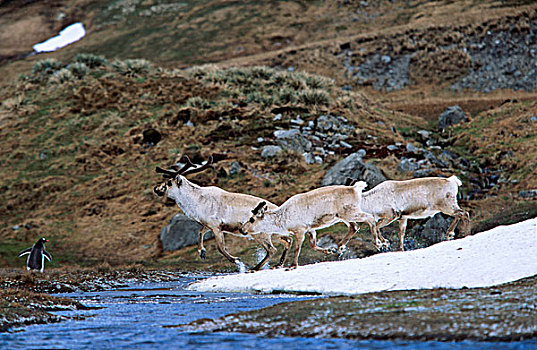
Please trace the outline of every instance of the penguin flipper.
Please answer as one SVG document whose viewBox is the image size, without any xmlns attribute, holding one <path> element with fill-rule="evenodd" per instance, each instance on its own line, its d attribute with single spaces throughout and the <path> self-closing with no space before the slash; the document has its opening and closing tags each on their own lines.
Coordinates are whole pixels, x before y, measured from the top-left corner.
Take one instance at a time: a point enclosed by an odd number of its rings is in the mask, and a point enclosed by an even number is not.
<svg viewBox="0 0 537 350">
<path fill-rule="evenodd" d="M 46 251 L 44 249 L 43 254 L 43 256 L 50 262 L 52 259 L 51 255 Z"/>
<path fill-rule="evenodd" d="M 31 247 L 29 248 L 28 248 L 22 251 L 18 254 L 18 257 L 21 257 L 27 254 L 30 254 L 32 249 Z"/>
</svg>

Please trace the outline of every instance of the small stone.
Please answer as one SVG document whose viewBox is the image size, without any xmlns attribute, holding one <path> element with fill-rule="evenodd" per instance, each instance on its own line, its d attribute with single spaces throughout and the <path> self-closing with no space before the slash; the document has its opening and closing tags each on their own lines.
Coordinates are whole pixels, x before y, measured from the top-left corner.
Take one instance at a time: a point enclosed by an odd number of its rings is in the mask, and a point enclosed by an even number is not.
<svg viewBox="0 0 537 350">
<path fill-rule="evenodd" d="M 20 228 L 20 226 L 18 225 L 16 225 L 11 228 L 14 230 L 19 230 Z"/>
<path fill-rule="evenodd" d="M 415 163 L 415 159 L 411 158 L 402 157 L 401 161 L 400 162 L 397 167 L 397 170 L 404 173 L 408 173 L 413 172 L 419 169 L 419 165 Z"/>
<path fill-rule="evenodd" d="M 304 159 L 307 164 L 314 164 L 315 162 L 315 158 L 313 154 L 311 153 L 303 153 L 302 155 Z"/>
<path fill-rule="evenodd" d="M 291 129 L 293 130 L 278 130 L 274 131 L 274 136 L 279 139 L 291 138 L 292 137 L 299 134 L 299 130 L 295 129 Z"/>
<path fill-rule="evenodd" d="M 537 198 L 537 189 L 531 189 L 533 190 L 528 190 L 520 191 L 518 194 L 519 197 L 526 199 L 533 199 Z"/>
<path fill-rule="evenodd" d="M 230 166 L 229 173 L 230 175 L 234 175 L 238 174 L 241 168 L 242 168 L 239 162 L 235 161 L 233 161 Z"/>
<path fill-rule="evenodd" d="M 290 122 L 294 124 L 300 125 L 304 124 L 304 120 L 303 120 L 300 118 L 300 114 L 299 116 L 298 114 L 296 118 L 291 120 Z"/>
<path fill-rule="evenodd" d="M 281 153 L 283 150 L 280 146 L 270 145 L 263 147 L 261 155 L 264 158 L 270 158 L 275 156 Z"/>
<path fill-rule="evenodd" d="M 344 141 L 341 141 L 339 142 L 342 147 L 352 149 L 353 146 L 350 144 Z"/>
<path fill-rule="evenodd" d="M 407 152 L 412 153 L 419 153 L 420 150 L 416 147 L 411 144 L 407 144 L 406 147 Z"/>
<path fill-rule="evenodd" d="M 387 148 L 388 150 L 393 151 L 397 150 L 399 148 L 395 145 L 388 145 Z"/>
<path fill-rule="evenodd" d="M 470 121 L 466 115 L 458 105 L 454 105 L 456 106 L 451 106 L 446 109 L 440 116 L 438 120 L 438 129 L 441 130 L 445 129 L 450 126 L 463 122 Z"/>
<path fill-rule="evenodd" d="M 414 178 L 418 178 L 429 177 L 433 175 L 434 171 L 431 169 L 420 169 L 413 172 L 413 176 Z"/>
<path fill-rule="evenodd" d="M 257 140 L 258 143 L 260 143 L 264 142 L 264 138 L 262 137 L 258 137 Z"/>
<path fill-rule="evenodd" d="M 537 116 L 531 116 L 530 119 L 531 122 L 537 122 Z"/>
<path fill-rule="evenodd" d="M 274 116 L 273 121 L 278 121 L 282 119 L 282 115 L 283 114 L 279 113 Z"/>
<path fill-rule="evenodd" d="M 426 140 L 430 138 L 431 134 L 432 133 L 426 130 L 419 130 L 417 133 L 424 139 Z"/>
<path fill-rule="evenodd" d="M 384 55 L 381 57 L 381 61 L 385 64 L 389 64 L 391 61 L 392 60 L 390 56 L 386 55 Z"/>
</svg>

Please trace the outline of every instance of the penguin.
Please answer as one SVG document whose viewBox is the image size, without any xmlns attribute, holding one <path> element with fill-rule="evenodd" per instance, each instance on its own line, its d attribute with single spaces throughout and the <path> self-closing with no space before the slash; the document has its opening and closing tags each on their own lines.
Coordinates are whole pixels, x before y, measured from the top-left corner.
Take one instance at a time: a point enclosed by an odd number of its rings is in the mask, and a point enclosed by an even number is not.
<svg viewBox="0 0 537 350">
<path fill-rule="evenodd" d="M 50 241 L 44 238 L 41 238 L 30 248 L 25 249 L 18 254 L 18 258 L 24 255 L 29 254 L 27 261 L 27 270 L 38 270 L 42 273 L 44 270 L 44 261 L 45 257 L 48 261 L 51 261 L 52 257 L 45 249 L 44 243 Z"/>
</svg>

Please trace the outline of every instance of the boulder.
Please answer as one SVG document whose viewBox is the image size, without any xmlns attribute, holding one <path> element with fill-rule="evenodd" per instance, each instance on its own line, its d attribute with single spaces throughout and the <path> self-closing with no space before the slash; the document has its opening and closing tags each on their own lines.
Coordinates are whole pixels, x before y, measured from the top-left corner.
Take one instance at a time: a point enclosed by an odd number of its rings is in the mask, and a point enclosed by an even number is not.
<svg viewBox="0 0 537 350">
<path fill-rule="evenodd" d="M 198 233 L 202 226 L 202 225 L 182 214 L 177 214 L 172 217 L 169 224 L 161 230 L 160 238 L 164 251 L 173 251 L 188 246 L 196 245 L 198 241 Z M 208 239 L 215 236 L 211 232 L 206 233 L 204 238 Z"/>
<path fill-rule="evenodd" d="M 445 129 L 450 126 L 463 122 L 469 121 L 469 119 L 458 105 L 449 107 L 442 112 L 439 118 L 438 123 L 438 129 L 441 130 Z"/>
<path fill-rule="evenodd" d="M 446 232 L 449 226 L 453 220 L 453 218 L 440 213 L 430 218 L 424 223 L 421 222 L 410 230 L 406 236 L 405 234 L 405 241 L 409 238 L 414 238 L 418 243 L 418 248 L 423 247 L 427 247 L 434 244 L 444 241 Z"/>
<path fill-rule="evenodd" d="M 274 132 L 274 136 L 276 137 L 276 141 L 281 148 L 288 150 L 295 151 L 301 153 L 308 152 L 312 150 L 312 142 L 308 138 L 301 134 L 298 129 L 293 129 L 289 130 L 278 130 Z"/>
<path fill-rule="evenodd" d="M 261 156 L 264 158 L 270 158 L 274 157 L 279 154 L 283 152 L 283 149 L 279 146 L 271 145 L 267 145 L 262 148 Z"/>
<path fill-rule="evenodd" d="M 322 186 L 334 185 L 339 184 L 345 184 L 347 177 L 360 180 L 368 183 L 367 189 L 373 188 L 380 183 L 386 180 L 386 178 L 382 172 L 374 165 L 363 162 L 360 153 L 353 153 L 337 163 L 327 171 L 321 183 Z"/>
</svg>

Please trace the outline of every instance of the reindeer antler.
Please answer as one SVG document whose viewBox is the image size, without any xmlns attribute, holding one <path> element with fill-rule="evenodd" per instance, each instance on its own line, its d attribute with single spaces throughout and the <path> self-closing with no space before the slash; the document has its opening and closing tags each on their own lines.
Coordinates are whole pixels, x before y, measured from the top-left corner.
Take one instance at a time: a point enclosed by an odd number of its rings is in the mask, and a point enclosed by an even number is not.
<svg viewBox="0 0 537 350">
<path fill-rule="evenodd" d="M 192 163 L 188 156 L 183 155 L 179 161 L 186 164 L 180 169 L 176 171 L 172 170 L 164 169 L 157 166 L 155 170 L 157 173 L 161 173 L 166 178 L 174 178 L 178 175 L 182 175 L 184 176 L 195 173 L 200 172 L 212 166 L 213 158 L 211 155 L 205 165 L 196 168 L 196 165 Z M 188 169 L 194 167 L 195 169 L 188 171 Z"/>
<path fill-rule="evenodd" d="M 347 177 L 344 185 L 347 186 L 352 186 L 359 180 L 349 177 Z"/>
<path fill-rule="evenodd" d="M 213 168 L 212 164 L 213 162 L 213 156 L 211 155 L 203 166 L 192 169 L 181 173 L 181 175 L 185 176 L 196 173 L 200 172 L 208 168 Z M 191 163 L 190 159 L 186 156 L 185 156 L 189 165 L 193 166 L 195 165 Z"/>
</svg>

